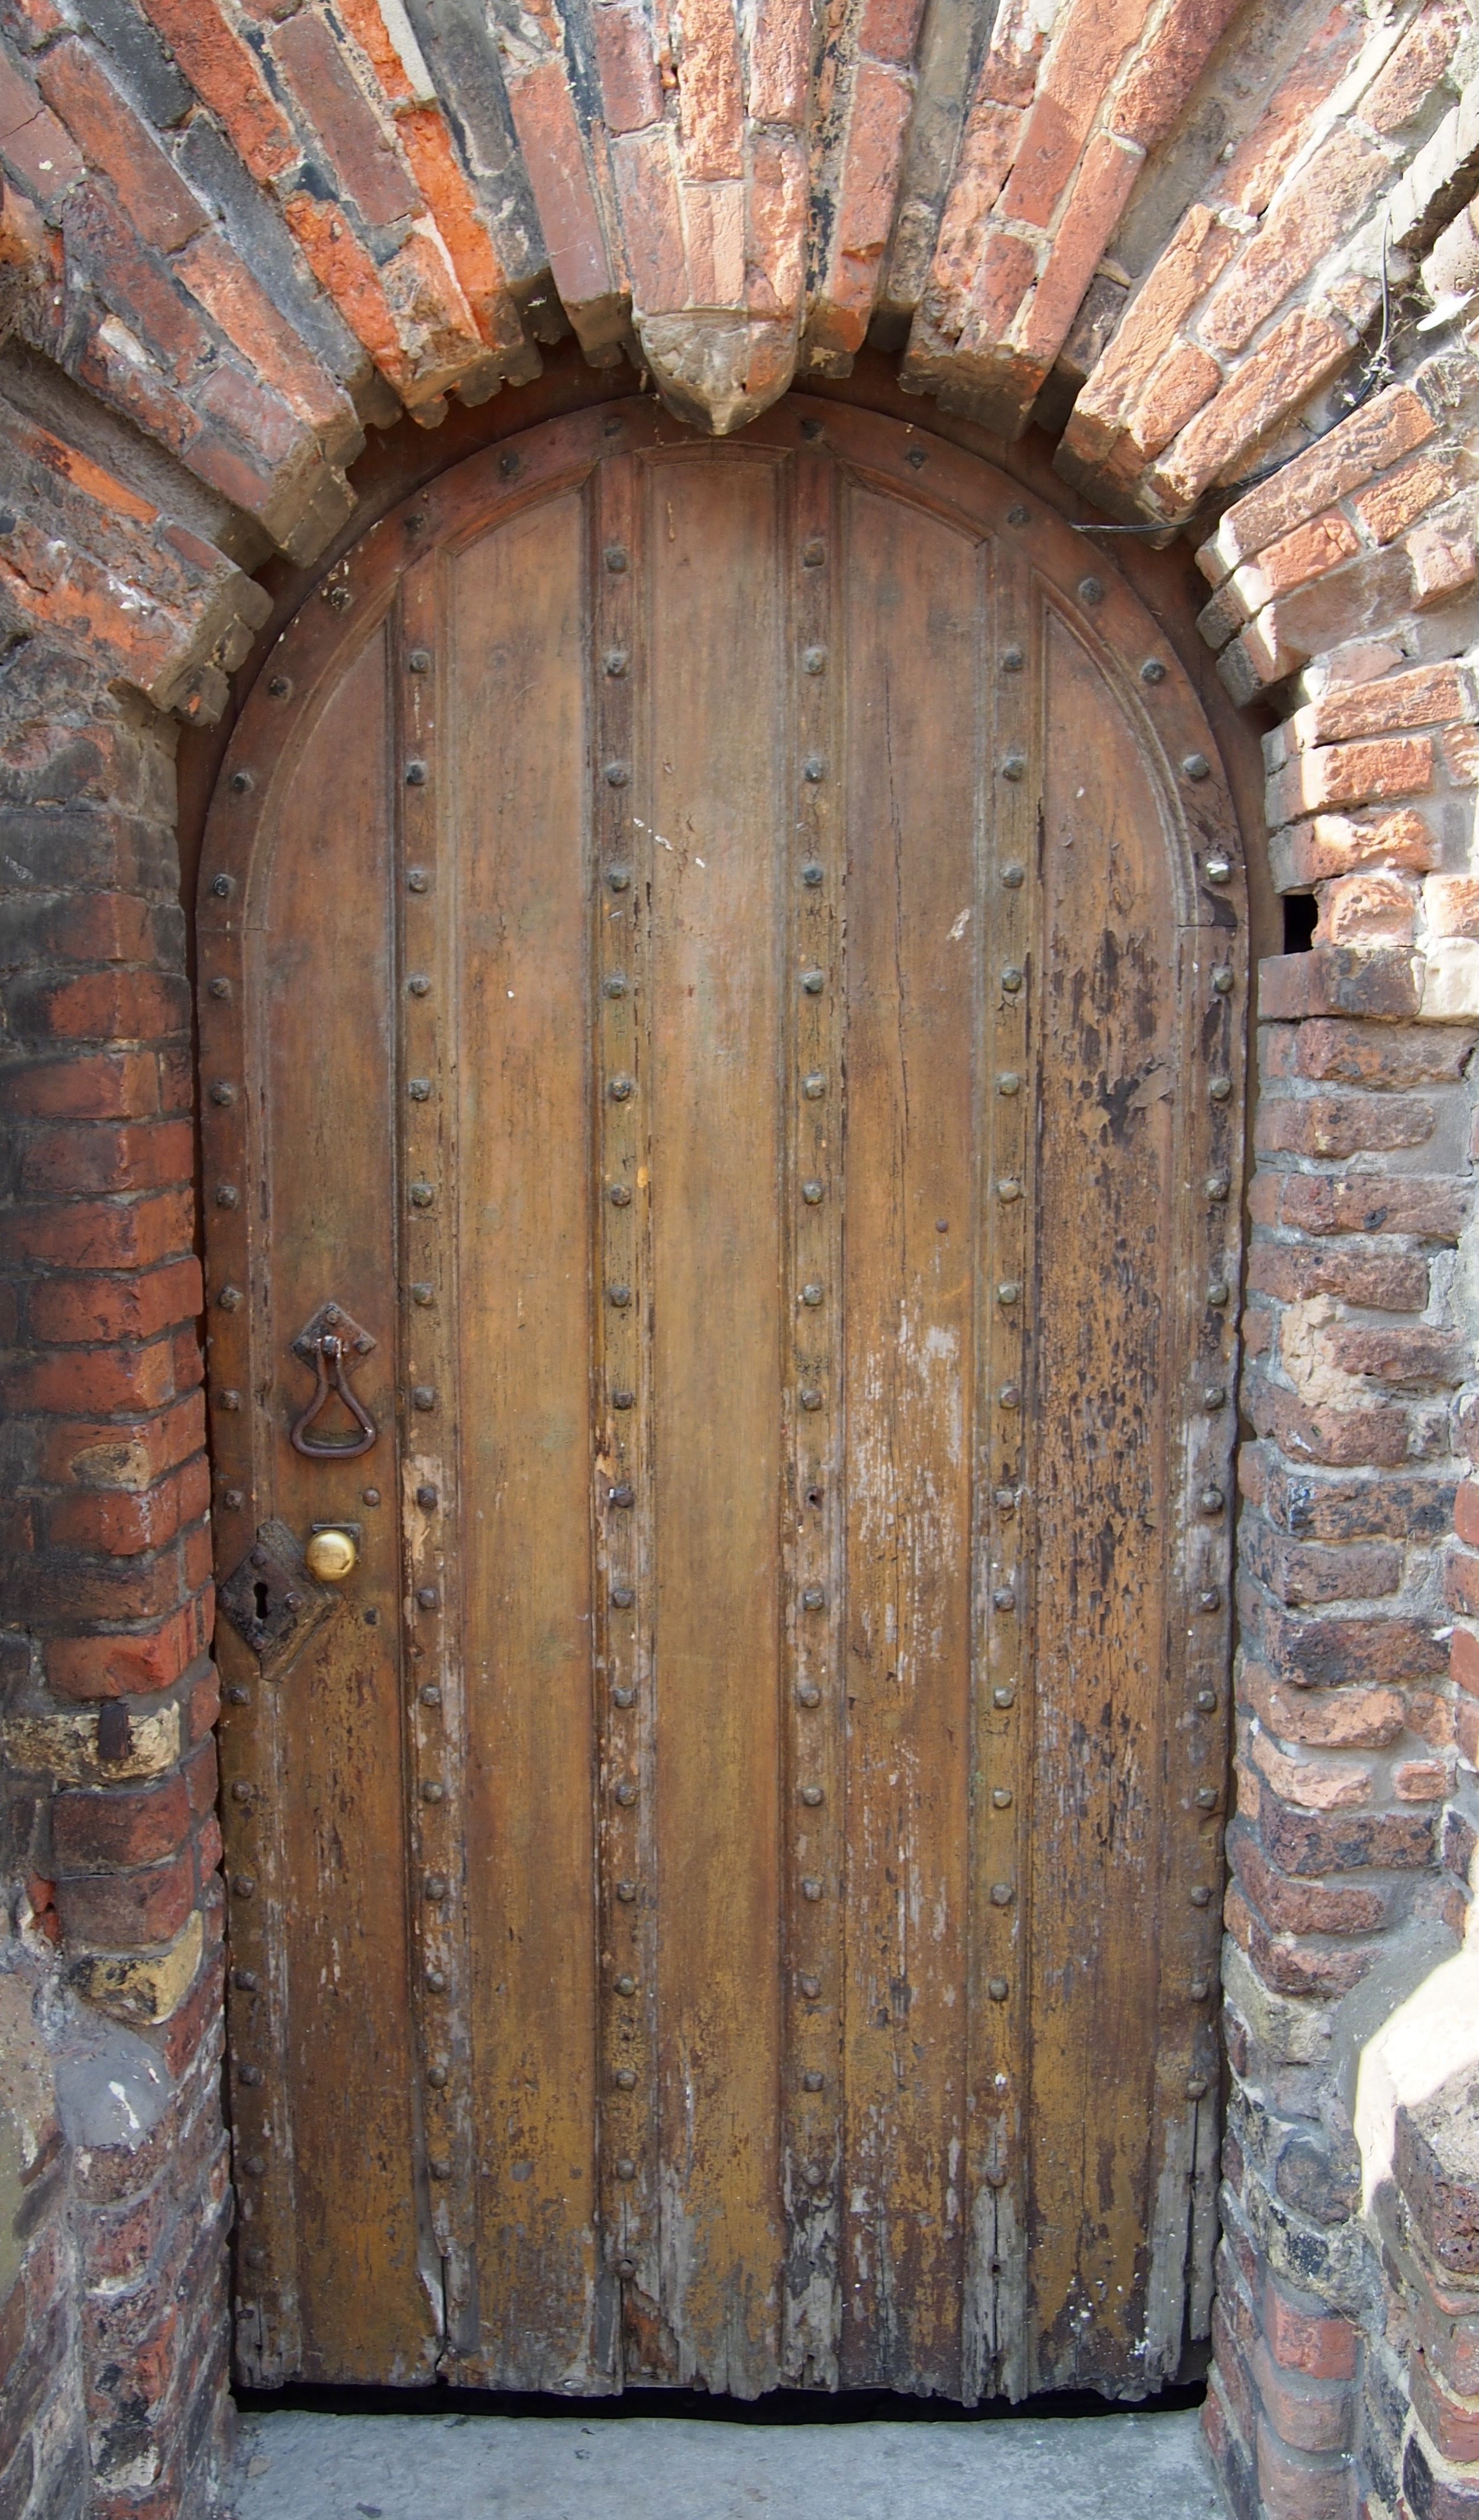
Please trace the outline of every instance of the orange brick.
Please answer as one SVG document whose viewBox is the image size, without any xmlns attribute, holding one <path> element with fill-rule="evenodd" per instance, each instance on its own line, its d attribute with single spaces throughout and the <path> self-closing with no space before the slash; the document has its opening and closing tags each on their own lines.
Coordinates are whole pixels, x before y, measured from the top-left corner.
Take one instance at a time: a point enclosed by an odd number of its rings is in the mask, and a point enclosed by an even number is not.
<svg viewBox="0 0 1479 2520">
<path fill-rule="evenodd" d="M 1332 510 L 1264 549 L 1256 562 L 1239 568 L 1232 581 L 1253 612 L 1269 601 L 1322 575 L 1347 558 L 1354 557 L 1360 547 L 1355 529 L 1343 516 Z"/>
<path fill-rule="evenodd" d="M 300 156 L 291 124 L 276 102 L 251 50 L 231 27 L 217 0 L 141 0 L 146 13 L 178 59 L 180 66 L 205 104 L 217 114 L 250 172 L 266 185 L 294 168 Z"/>
<path fill-rule="evenodd" d="M 1410 463 L 1355 496 L 1352 504 L 1367 530 L 1378 544 L 1385 544 L 1409 528 L 1425 511 L 1452 495 L 1460 476 L 1457 458 L 1428 458 Z"/>
<path fill-rule="evenodd" d="M 58 1694 L 71 1700 L 94 1700 L 123 1695 L 152 1693 L 172 1687 L 208 1644 L 213 1601 L 207 1593 L 181 1607 L 156 1626 L 125 1635 L 54 1639 L 46 1643 L 45 1658 L 48 1683 Z"/>
<path fill-rule="evenodd" d="M 1299 755 L 1268 783 L 1268 808 L 1271 824 L 1289 822 L 1314 809 L 1419 793 L 1431 787 L 1434 770 L 1434 747 L 1430 739 L 1413 737 L 1314 748 Z"/>
<path fill-rule="evenodd" d="M 1215 543 L 1228 566 L 1234 566 L 1386 469 L 1434 435 L 1435 424 L 1423 401 L 1404 383 L 1379 394 L 1265 482 L 1234 503 L 1220 523 Z"/>
<path fill-rule="evenodd" d="M 1416 605 L 1420 609 L 1445 601 L 1471 585 L 1479 568 L 1473 533 L 1469 523 L 1436 519 L 1410 534 L 1406 547 L 1412 565 Z"/>
<path fill-rule="evenodd" d="M 1182 433 L 1150 485 L 1168 514 L 1189 508 L 1202 493 L 1345 362 L 1352 344 L 1347 327 L 1303 309 L 1289 314 L 1232 375 L 1212 403 Z"/>
<path fill-rule="evenodd" d="M 152 1338 L 164 1328 L 196 1318 L 203 1301 L 199 1261 L 193 1256 L 157 1270 L 126 1278 L 106 1277 L 45 1280 L 33 1286 L 27 1311 L 32 1336 L 46 1344 Z"/>
<path fill-rule="evenodd" d="M 1321 888 L 1317 941 L 1340 945 L 1373 941 L 1407 943 L 1412 940 L 1419 895 L 1416 885 L 1392 875 L 1365 874 L 1336 878 Z"/>
</svg>

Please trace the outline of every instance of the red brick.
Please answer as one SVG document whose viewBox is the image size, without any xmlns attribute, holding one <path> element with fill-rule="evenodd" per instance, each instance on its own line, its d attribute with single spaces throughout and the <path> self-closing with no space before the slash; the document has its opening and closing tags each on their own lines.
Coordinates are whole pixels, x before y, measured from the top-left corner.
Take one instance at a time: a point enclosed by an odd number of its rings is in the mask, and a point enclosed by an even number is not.
<svg viewBox="0 0 1479 2520">
<path fill-rule="evenodd" d="M 1361 119 L 1379 132 L 1398 130 L 1425 107 L 1454 54 L 1461 31 L 1466 30 L 1467 18 L 1456 0 L 1431 0 L 1421 8 L 1381 72 L 1356 108 Z"/>
<path fill-rule="evenodd" d="M 38 71 L 38 83 L 48 103 L 60 113 L 91 163 L 107 175 L 145 242 L 170 253 L 208 223 L 205 209 L 181 180 L 169 158 L 82 42 L 69 39 L 51 49 Z"/>
<path fill-rule="evenodd" d="M 572 99 L 561 62 L 552 58 L 538 63 L 508 81 L 509 102 L 543 230 L 553 278 L 565 310 L 570 313 L 612 295 L 614 288 L 604 234 Z M 610 153 L 620 193 L 625 150 L 619 144 Z"/>
<path fill-rule="evenodd" d="M 155 1052 L 100 1052 L 57 1059 L 33 1059 L 0 1069 L 0 1111 L 21 1119 L 150 1119 L 159 1108 L 158 1062 Z"/>
<path fill-rule="evenodd" d="M 203 1303 L 199 1262 L 193 1256 L 130 1278 L 97 1277 L 46 1280 L 31 1287 L 27 1316 L 34 1339 L 49 1344 L 151 1339 L 166 1328 L 195 1320 Z"/>
<path fill-rule="evenodd" d="M 201 1596 L 157 1625 L 131 1634 L 49 1640 L 45 1651 L 47 1680 L 58 1695 L 74 1700 L 92 1700 L 156 1692 L 173 1686 L 208 1643 L 212 1603 L 208 1596 Z"/>
<path fill-rule="evenodd" d="M 1186 513 L 1210 485 L 1341 366 L 1349 356 L 1352 341 L 1346 328 L 1305 309 L 1289 314 L 1249 357 L 1243 360 L 1211 404 L 1181 434 L 1150 484 L 1167 515 Z"/>
<path fill-rule="evenodd" d="M 212 234 L 199 238 L 177 259 L 175 266 L 188 287 L 257 374 L 283 397 L 286 403 L 324 435 L 327 449 L 334 457 L 352 455 L 363 440 L 350 402 L 300 340 L 245 265 L 220 236 Z"/>
<path fill-rule="evenodd" d="M 251 51 L 231 27 L 217 0 L 142 0 L 143 7 L 204 103 L 219 116 L 240 154 L 259 182 L 266 184 L 294 168 L 300 155 L 288 119 L 277 105 Z"/>
<path fill-rule="evenodd" d="M 1451 1335 L 1420 1326 L 1341 1326 L 1329 1332 L 1331 1356 L 1343 1372 L 1400 1382 L 1456 1383 L 1462 1377 L 1467 1351 L 1463 1343 Z"/>
<path fill-rule="evenodd" d="M 15 1030 L 20 1038 L 92 1040 L 112 1045 L 156 1040 L 189 1031 L 189 984 L 182 978 L 134 969 L 121 968 L 81 974 L 61 981 L 22 982 L 10 992 Z"/>
<path fill-rule="evenodd" d="M 1137 61 L 1121 80 L 1111 111 L 1112 126 L 1150 153 L 1167 134 L 1180 113 L 1216 42 L 1234 12 L 1235 0 L 1176 0 L 1156 27 L 1152 43 L 1142 47 Z"/>
<path fill-rule="evenodd" d="M 1418 1084 L 1459 1082 L 1479 1036 L 1475 1027 L 1423 1025 L 1406 1029 L 1350 1023 L 1330 1018 L 1314 1018 L 1293 1028 L 1293 1069 L 1314 1081 L 1401 1089 Z"/>
<path fill-rule="evenodd" d="M 1357 496 L 1352 503 L 1367 531 L 1378 544 L 1389 542 L 1412 525 L 1425 511 L 1452 495 L 1461 476 L 1457 459 L 1424 457 L 1404 466 Z"/>
<path fill-rule="evenodd" d="M 407 399 L 416 400 L 416 382 L 412 363 L 403 348 L 380 271 L 369 252 L 335 204 L 321 202 L 302 192 L 292 192 L 282 202 L 283 215 L 316 278 L 383 375 Z"/>
<path fill-rule="evenodd" d="M 1045 227 L 1065 193 L 1102 97 L 1143 23 L 1143 0 L 1073 0 L 1058 18 L 1001 207 L 1003 216 Z"/>
<path fill-rule="evenodd" d="M 1455 1547 L 1448 1553 L 1445 1566 L 1445 1599 L 1448 1605 L 1461 1614 L 1479 1616 L 1479 1555 Z"/>
<path fill-rule="evenodd" d="M 1322 575 L 1362 548 L 1354 528 L 1339 512 L 1329 512 L 1300 526 L 1260 553 L 1256 562 L 1243 564 L 1231 582 L 1253 612 L 1261 609 L 1266 603 Z"/>
<path fill-rule="evenodd" d="M 1422 874 L 1437 866 L 1440 846 L 1433 831 L 1418 809 L 1403 808 L 1389 814 L 1322 815 L 1293 825 L 1272 835 L 1270 847 L 1277 888 L 1282 891 L 1300 889 L 1367 866 L 1383 865 Z"/>
<path fill-rule="evenodd" d="M 1412 1235 L 1446 1243 L 1456 1243 L 1468 1218 L 1469 1201 L 1463 1185 L 1446 1179 L 1405 1175 L 1347 1175 L 1342 1178 L 1297 1175 L 1282 1176 L 1277 1191 L 1277 1221 L 1293 1230 L 1314 1235 L 1344 1234 Z"/>
<path fill-rule="evenodd" d="M 1435 753 L 1429 737 L 1396 737 L 1386 740 L 1319 747 L 1303 752 L 1268 783 L 1268 813 L 1271 824 L 1288 823 L 1318 809 L 1421 793 L 1432 785 Z"/>
<path fill-rule="evenodd" d="M 1361 1982 L 1374 1956 L 1369 1948 L 1353 1945 L 1342 1950 L 1270 1934 L 1260 1918 L 1249 1908 L 1235 1884 L 1226 1894 L 1225 1920 L 1229 1932 L 1248 1956 L 1265 1984 L 1277 1992 L 1298 1997 L 1327 1997 L 1345 1994 Z"/>
<path fill-rule="evenodd" d="M 1408 1717 L 1403 1693 L 1393 1688 L 1350 1686 L 1313 1691 L 1282 1685 L 1262 1665 L 1247 1657 L 1238 1694 L 1258 1715 L 1266 1730 L 1282 1739 L 1317 1748 L 1377 1748 L 1390 1746 L 1403 1732 Z"/>
<path fill-rule="evenodd" d="M 1432 1137 L 1436 1116 L 1432 1104 L 1414 1096 L 1316 1095 L 1296 1100 L 1263 1097 L 1258 1107 L 1255 1142 L 1260 1153 L 1287 1152 L 1320 1159 L 1342 1159 L 1362 1151 L 1386 1151 L 1420 1146 Z"/>
<path fill-rule="evenodd" d="M 196 1879 L 194 1849 L 186 1845 L 170 1862 L 134 1872 L 106 1872 L 58 1880 L 58 1907 L 67 1940 L 97 1948 L 123 1950 L 140 1949 L 169 1941 L 179 1931 L 195 1905 Z"/>
<path fill-rule="evenodd" d="M 1285 1804 L 1266 1789 L 1258 1825 L 1266 1857 L 1284 1873 L 1307 1875 L 1349 1871 L 1367 1868 L 1420 1872 L 1429 1869 L 1434 1858 L 1434 1827 L 1431 1814 L 1417 1810 L 1315 1812 Z"/>
<path fill-rule="evenodd" d="M 1450 1659 L 1451 1675 L 1459 1688 L 1479 1699 L 1479 1636 L 1468 1628 L 1457 1624 L 1452 1635 Z"/>
<path fill-rule="evenodd" d="M 1356 1014 L 1377 1020 L 1411 1018 L 1418 1012 L 1419 991 L 1412 954 L 1394 946 L 1358 948 L 1326 946 L 1302 954 L 1261 959 L 1258 968 L 1258 1012 L 1261 1019 L 1296 1019 L 1313 1015 Z"/>
<path fill-rule="evenodd" d="M 1245 1398 L 1259 1434 L 1272 1435 L 1293 1460 L 1338 1466 L 1367 1465 L 1395 1468 L 1408 1458 L 1409 1428 L 1406 1413 L 1399 1404 L 1385 1403 L 1343 1409 L 1309 1406 L 1287 1391 L 1259 1377 L 1251 1378 Z"/>
<path fill-rule="evenodd" d="M 1281 2441 L 1292 2448 L 1314 2452 L 1342 2451 L 1350 2446 L 1355 2408 L 1349 2389 L 1314 2380 L 1303 2373 L 1287 2374 L 1276 2362 L 1265 2343 L 1255 2351 L 1254 2372 L 1265 2413 Z"/>
<path fill-rule="evenodd" d="M 1376 396 L 1265 482 L 1244 495 L 1226 513 L 1217 541 L 1234 566 L 1385 470 L 1432 436 L 1436 426 L 1424 403 L 1408 384 L 1399 384 Z"/>
<path fill-rule="evenodd" d="M 1220 2291 L 1215 2303 L 1213 2315 L 1213 2338 L 1217 2374 L 1235 2421 L 1249 2444 L 1254 2436 L 1257 2407 L 1242 2344 L 1236 2332 L 1224 2297 Z"/>
<path fill-rule="evenodd" d="M 1472 585 L 1479 565 L 1472 526 L 1467 518 L 1460 523 L 1444 517 L 1418 526 L 1408 537 L 1406 547 L 1412 565 L 1415 592 L 1413 601 L 1420 609 L 1445 602 Z"/>
<path fill-rule="evenodd" d="M 203 1406 L 198 1392 L 190 1392 L 149 1418 L 133 1421 L 77 1419 L 39 1428 L 38 1477 L 49 1483 L 142 1491 L 201 1453 L 204 1439 Z"/>
<path fill-rule="evenodd" d="M 54 1501 L 47 1510 L 47 1534 L 51 1547 L 124 1556 L 145 1553 L 168 1545 L 189 1515 L 182 1511 L 181 1481 L 172 1477 L 141 1493 L 115 1489 L 77 1490 Z"/>
<path fill-rule="evenodd" d="M 833 214 L 830 247 L 823 289 L 812 318 L 813 332 L 835 346 L 861 348 L 875 295 L 882 255 L 888 240 L 900 163 L 914 99 L 914 78 L 890 66 L 863 61 L 858 64 Z M 989 291 L 978 273 L 977 299 L 983 330 L 995 329 L 988 310 Z M 1022 292 L 1019 286 L 1011 301 L 1014 307 Z"/>
<path fill-rule="evenodd" d="M 674 150 L 668 130 L 659 126 L 613 142 L 611 159 L 635 304 L 646 313 L 671 311 L 685 304 L 688 289 Z"/>
<path fill-rule="evenodd" d="M 218 1800 L 219 1784 L 215 1739 L 207 1733 L 182 1763 L 181 1775 L 188 1793 L 190 1809 L 195 1818 L 202 1818 L 214 1808 Z"/>
<path fill-rule="evenodd" d="M 1390 173 L 1386 154 L 1358 131 L 1337 125 L 1292 180 L 1223 280 L 1197 327 L 1208 345 L 1228 355 L 1241 352 L 1260 326 L 1286 300 L 1322 256 L 1359 221 Z"/>
<path fill-rule="evenodd" d="M 743 92 L 738 30 L 728 0 L 686 0 L 681 57 L 678 64 L 678 92 L 684 174 L 692 181 L 710 182 L 739 178 L 742 174 Z"/>
<path fill-rule="evenodd" d="M 53 113 L 43 106 L 31 81 L 7 58 L 0 58 L 0 156 L 22 190 L 47 208 L 60 202 L 83 174 L 83 161 L 70 137 Z"/>
<path fill-rule="evenodd" d="M 1048 264 L 1038 283 L 1019 336 L 1021 347 L 1045 369 L 1056 357 L 1143 162 L 1140 148 L 1108 131 L 1100 131 L 1091 140 L 1055 232 Z"/>
<path fill-rule="evenodd" d="M 36 1133 L 22 1147 L 19 1185 L 22 1198 L 87 1196 L 151 1191 L 191 1179 L 194 1162 L 194 1134 L 188 1121 L 63 1124 Z"/>
<path fill-rule="evenodd" d="M 1380 1931 L 1389 1919 L 1389 1900 L 1381 1890 L 1334 1886 L 1283 1874 L 1269 1867 L 1251 1834 L 1239 1829 L 1229 1841 L 1229 1857 L 1246 1899 L 1273 1932 L 1302 1935 L 1363 1935 Z M 1308 2448 L 1336 2446 L 1312 2440 L 1299 2445 Z M 1298 2436 L 1284 2432 L 1284 2438 L 1298 2440 Z"/>
<path fill-rule="evenodd" d="M 1448 1661 L 1444 1644 L 1436 1641 L 1430 1623 L 1413 1618 L 1374 1613 L 1305 1617 L 1276 1605 L 1245 1582 L 1237 1589 L 1246 1641 L 1277 1675 L 1304 1688 L 1324 1688 L 1350 1683 L 1402 1685 L 1443 1675 Z"/>
<path fill-rule="evenodd" d="M 1394 1790 L 1399 1800 L 1412 1803 L 1440 1802 L 1451 1789 L 1453 1779 L 1446 1765 L 1440 1761 L 1412 1761 L 1400 1765 L 1394 1772 L 1393 1780 Z"/>
<path fill-rule="evenodd" d="M 1096 465 L 1109 452 L 1121 428 L 1142 403 L 1149 401 L 1156 375 L 1176 339 L 1179 327 L 1237 248 L 1238 238 L 1204 205 L 1193 203 L 1131 302 L 1114 337 L 1080 396 L 1063 437 L 1065 452 L 1082 464 Z"/>
<path fill-rule="evenodd" d="M 178 1852 L 190 1834 L 191 1811 L 184 1778 L 177 1775 L 143 1790 L 58 1793 L 51 1806 L 54 1860 L 60 1878 L 72 1873 L 94 1873 L 152 1865 Z"/>
<path fill-rule="evenodd" d="M 1394 1544 L 1374 1542 L 1335 1548 L 1309 1544 L 1283 1537 L 1250 1520 L 1243 1528 L 1243 1556 L 1249 1570 L 1282 1601 L 1292 1607 L 1311 1606 L 1331 1601 L 1389 1597 L 1401 1589 L 1404 1573 L 1404 1552 Z"/>
<path fill-rule="evenodd" d="M 15 1413 L 39 1412 L 63 1416 L 100 1411 L 151 1411 L 158 1408 L 175 1393 L 174 1356 L 169 1339 L 127 1350 L 57 1352 L 15 1358 L 0 1370 L 0 1395 Z"/>
<path fill-rule="evenodd" d="M 1439 2462 L 1418 2430 L 1408 2437 L 1403 2458 L 1403 2520 L 1475 2520 L 1479 2512 L 1479 2475 Z"/>
<path fill-rule="evenodd" d="M 1351 2381 L 1357 2374 L 1360 2339 L 1352 2321 L 1315 2302 L 1296 2298 L 1272 2274 L 1265 2284 L 1263 2311 L 1264 2330 L 1272 2360 L 1283 2370 L 1326 2381 Z"/>
<path fill-rule="evenodd" d="M 345 192 L 370 225 L 381 226 L 418 213 L 424 206 L 403 163 L 392 131 L 381 121 L 351 72 L 345 53 L 321 16 L 304 13 L 274 28 L 271 48 L 304 117 L 316 129 Z"/>
<path fill-rule="evenodd" d="M 1418 1256 L 1400 1254 L 1390 1255 L 1324 1245 L 1310 1246 L 1255 1241 L 1249 1256 L 1246 1281 L 1248 1294 L 1267 1293 L 1281 1302 L 1299 1301 L 1319 1293 L 1328 1293 L 1347 1303 L 1384 1311 L 1420 1312 L 1425 1308 L 1429 1290 L 1428 1264 Z"/>
<path fill-rule="evenodd" d="M 1434 877 L 1423 887 L 1429 935 L 1479 937 L 1479 880 L 1471 877 Z"/>
<path fill-rule="evenodd" d="M 1320 887 L 1316 942 L 1339 946 L 1383 943 L 1411 945 L 1414 938 L 1419 898 L 1418 888 L 1413 882 L 1389 874 L 1366 873 L 1338 878 Z"/>
<path fill-rule="evenodd" d="M 1356 2520 L 1357 2491 L 1355 2475 L 1343 2460 L 1320 2458 L 1285 2446 L 1269 2422 L 1259 2421 L 1257 2443 L 1257 2464 L 1261 2520 Z"/>
</svg>

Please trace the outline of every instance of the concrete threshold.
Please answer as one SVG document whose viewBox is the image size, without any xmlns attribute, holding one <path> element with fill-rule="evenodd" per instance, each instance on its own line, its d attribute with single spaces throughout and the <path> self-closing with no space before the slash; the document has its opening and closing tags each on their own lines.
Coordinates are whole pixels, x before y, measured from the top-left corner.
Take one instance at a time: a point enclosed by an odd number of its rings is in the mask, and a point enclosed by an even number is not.
<svg viewBox="0 0 1479 2520">
<path fill-rule="evenodd" d="M 234 2489 L 236 2520 L 1119 2520 L 1139 2511 L 1151 2520 L 1220 2520 L 1225 2511 L 1194 2411 L 939 2421 L 765 2424 L 656 2415 L 614 2419 L 577 2411 L 560 2415 L 328 2413 L 292 2411 L 244 2413 Z"/>
</svg>

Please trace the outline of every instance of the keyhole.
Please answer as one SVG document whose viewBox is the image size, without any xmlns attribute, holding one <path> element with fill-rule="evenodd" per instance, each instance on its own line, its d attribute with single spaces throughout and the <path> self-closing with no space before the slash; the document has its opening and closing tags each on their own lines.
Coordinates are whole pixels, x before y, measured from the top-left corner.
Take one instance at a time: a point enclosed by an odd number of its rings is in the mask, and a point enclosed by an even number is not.
<svg viewBox="0 0 1479 2520">
<path fill-rule="evenodd" d="M 268 1618 L 270 1605 L 268 1584 L 260 1579 L 254 1586 L 256 1617 L 263 1622 Z"/>
</svg>

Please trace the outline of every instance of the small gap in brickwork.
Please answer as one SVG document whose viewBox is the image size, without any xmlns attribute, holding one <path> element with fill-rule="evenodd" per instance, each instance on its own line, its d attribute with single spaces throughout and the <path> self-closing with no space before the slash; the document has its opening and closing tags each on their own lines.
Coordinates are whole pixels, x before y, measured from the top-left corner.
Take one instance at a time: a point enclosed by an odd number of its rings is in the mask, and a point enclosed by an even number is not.
<svg viewBox="0 0 1479 2520">
<path fill-rule="evenodd" d="M 1311 952 L 1313 946 L 1319 905 L 1314 893 L 1291 893 L 1283 896 L 1283 952 L 1287 955 Z"/>
</svg>

